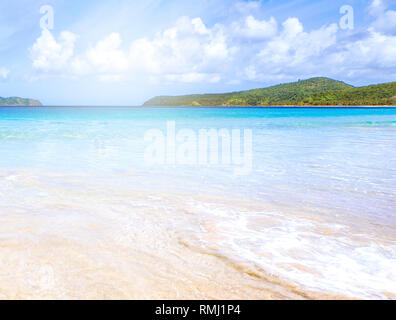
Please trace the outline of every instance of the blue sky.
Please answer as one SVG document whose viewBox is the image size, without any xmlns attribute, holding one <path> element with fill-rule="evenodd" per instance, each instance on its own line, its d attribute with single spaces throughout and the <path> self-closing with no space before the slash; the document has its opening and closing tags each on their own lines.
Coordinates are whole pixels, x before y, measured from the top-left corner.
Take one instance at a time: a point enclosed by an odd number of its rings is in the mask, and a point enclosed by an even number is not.
<svg viewBox="0 0 396 320">
<path fill-rule="evenodd" d="M 242 1 L 218 0 L 189 1 L 167 0 L 126 1 L 20 0 L 16 1 L 2 0 L 0 4 L 0 96 L 19 96 L 37 98 L 47 105 L 138 105 L 154 95 L 219 92 L 226 92 L 260 87 L 317 76 L 325 76 L 345 81 L 354 85 L 363 85 L 396 80 L 396 0 L 345 0 L 341 1 L 285 0 Z M 40 7 L 50 5 L 54 13 L 54 27 L 41 28 L 40 21 L 48 16 L 40 13 Z M 340 7 L 349 6 L 341 15 Z"/>
</svg>

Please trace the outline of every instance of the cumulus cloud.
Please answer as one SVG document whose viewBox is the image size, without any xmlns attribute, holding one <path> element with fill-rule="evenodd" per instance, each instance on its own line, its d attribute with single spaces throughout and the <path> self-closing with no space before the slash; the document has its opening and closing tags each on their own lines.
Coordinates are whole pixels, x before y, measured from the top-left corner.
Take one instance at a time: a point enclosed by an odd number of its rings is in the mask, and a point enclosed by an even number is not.
<svg viewBox="0 0 396 320">
<path fill-rule="evenodd" d="M 392 10 L 387 10 L 387 0 L 373 0 L 368 8 L 369 13 L 375 18 L 374 22 L 371 25 L 371 29 L 375 31 L 390 35 L 396 35 L 396 11 Z"/>
<path fill-rule="evenodd" d="M 132 67 L 142 71 L 146 71 L 158 76 L 163 75 L 167 80 L 186 82 L 194 82 L 218 79 L 218 73 L 223 65 L 231 60 L 235 51 L 228 43 L 223 27 L 217 25 L 210 29 L 206 27 L 200 18 L 191 19 L 187 17 L 183 17 L 177 21 L 174 27 L 167 29 L 160 33 L 153 39 L 142 38 L 133 42 L 130 48 L 130 59 Z"/>
<path fill-rule="evenodd" d="M 122 41 L 119 33 L 112 33 L 84 52 L 78 55 L 74 54 L 74 43 L 78 36 L 66 31 L 61 33 L 58 42 L 48 30 L 44 30 L 42 34 L 30 50 L 34 69 L 39 70 L 45 74 L 61 71 L 69 75 L 98 75 L 99 79 L 105 81 L 115 81 L 123 79 L 136 72 L 143 73 L 172 82 L 218 82 L 220 78 L 219 73 L 221 66 L 232 58 L 235 48 L 229 47 L 222 26 L 215 26 L 209 30 L 200 18 L 194 18 L 182 17 L 171 27 L 157 34 L 153 39 L 143 38 L 133 41 L 127 50 L 121 48 Z"/>
<path fill-rule="evenodd" d="M 86 53 L 86 59 L 92 66 L 101 73 L 109 73 L 107 72 L 121 73 L 127 70 L 129 65 L 128 60 L 126 53 L 122 50 L 120 48 L 122 42 L 121 37 L 118 33 L 112 33 L 104 39 L 98 42 L 96 46 L 89 49 Z"/>
<path fill-rule="evenodd" d="M 332 54 L 331 56 L 344 71 L 350 73 L 350 76 L 355 75 L 363 75 L 368 72 L 372 72 L 374 70 L 385 72 L 393 72 L 393 75 L 396 75 L 396 37 L 392 36 L 388 36 L 377 32 L 371 31 L 369 37 L 353 42 L 346 44 L 345 49 L 341 51 Z"/>
<path fill-rule="evenodd" d="M 297 76 L 302 73 L 313 72 L 317 68 L 322 65 L 322 58 L 326 50 L 335 45 L 337 39 L 336 36 L 338 29 L 337 25 L 333 24 L 310 32 L 304 32 L 303 26 L 297 18 L 288 18 L 282 25 L 282 29 L 278 35 L 263 45 L 249 66 L 245 70 L 245 74 L 249 80 L 261 80 L 266 78 L 275 74 L 296 74 Z"/>
<path fill-rule="evenodd" d="M 233 36 L 240 38 L 250 39 L 257 40 L 264 39 L 268 39 L 276 35 L 277 31 L 277 21 L 272 16 L 268 21 L 264 20 L 259 20 L 255 19 L 252 15 L 248 15 L 245 20 L 241 23 L 236 22 L 232 24 L 231 29 Z"/>
<path fill-rule="evenodd" d="M 303 23 L 297 18 L 291 17 L 283 21 L 278 21 L 273 17 L 261 20 L 255 17 L 250 11 L 230 24 L 216 24 L 208 27 L 201 18 L 181 17 L 169 27 L 158 32 L 155 36 L 137 39 L 129 43 L 124 43 L 119 33 L 111 33 L 95 44 L 76 53 L 77 35 L 67 31 L 62 32 L 56 40 L 49 30 L 44 30 L 30 50 L 34 70 L 43 75 L 61 74 L 75 77 L 93 76 L 102 81 L 124 81 L 137 75 L 155 82 L 212 83 L 223 81 L 235 84 L 242 80 L 260 81 L 273 79 L 286 80 L 317 75 L 333 76 L 342 79 L 356 75 L 374 74 L 376 70 L 389 77 L 396 76 L 396 62 L 395 11 L 388 10 L 383 0 L 373 0 L 368 9 L 373 18 L 372 24 L 357 36 L 341 32 L 336 24 L 325 25 L 315 30 L 305 30 Z M 241 8 L 258 6 L 259 2 L 250 2 L 245 5 L 240 3 Z"/>
<path fill-rule="evenodd" d="M 58 41 L 55 39 L 49 30 L 44 29 L 40 37 L 36 41 L 30 50 L 30 53 L 34 69 L 46 72 L 61 71 L 65 69 L 70 61 L 74 54 L 74 47 L 77 37 L 78 36 L 68 31 L 64 31 L 61 33 Z"/>
<path fill-rule="evenodd" d="M 74 57 L 70 62 L 69 72 L 73 75 L 83 76 L 86 75 L 94 75 L 98 76 L 98 79 L 105 82 L 118 82 L 125 79 L 125 75 L 129 70 L 130 62 L 129 64 L 128 54 L 121 49 L 122 40 L 120 34 L 116 33 L 112 33 L 101 40 L 96 45 L 91 47 L 83 53 Z"/>
<path fill-rule="evenodd" d="M 396 11 L 392 10 L 389 10 L 379 15 L 376 20 L 372 25 L 373 28 L 377 31 L 381 32 L 385 34 L 396 35 Z"/>
</svg>

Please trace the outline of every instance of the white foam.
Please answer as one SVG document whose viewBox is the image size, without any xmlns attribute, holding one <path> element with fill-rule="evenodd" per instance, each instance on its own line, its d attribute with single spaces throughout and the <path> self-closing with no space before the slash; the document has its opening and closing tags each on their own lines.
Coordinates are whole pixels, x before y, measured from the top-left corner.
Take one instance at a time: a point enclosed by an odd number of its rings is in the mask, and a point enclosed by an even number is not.
<svg viewBox="0 0 396 320">
<path fill-rule="evenodd" d="M 340 224 L 326 224 L 325 227 L 333 231 L 335 235 L 325 235 L 315 232 L 320 222 L 275 213 L 257 212 L 232 212 L 231 208 L 216 208 L 206 204 L 199 205 L 195 204 L 196 208 L 205 212 L 207 218 L 211 216 L 219 219 L 216 224 L 216 231 L 224 237 L 222 242 L 225 252 L 260 266 L 267 272 L 293 283 L 305 289 L 344 295 L 357 298 L 388 298 L 387 294 L 396 295 L 396 246 L 390 242 L 385 245 L 367 241 L 360 243 L 354 239 L 355 235 L 346 236 L 350 231 L 347 227 Z M 250 226 L 252 218 L 261 216 L 276 219 L 277 227 L 264 227 L 262 231 L 253 230 Z"/>
</svg>

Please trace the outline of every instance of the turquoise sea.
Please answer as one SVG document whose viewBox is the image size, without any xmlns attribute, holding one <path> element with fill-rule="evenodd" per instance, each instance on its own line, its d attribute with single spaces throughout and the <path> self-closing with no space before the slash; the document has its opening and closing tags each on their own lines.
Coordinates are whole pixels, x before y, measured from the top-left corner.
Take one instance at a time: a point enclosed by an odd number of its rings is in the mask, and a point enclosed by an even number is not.
<svg viewBox="0 0 396 320">
<path fill-rule="evenodd" d="M 0 298 L 275 298 L 359 298 L 396 299 L 396 109 L 274 108 L 80 108 L 2 108 L 0 113 Z M 235 173 L 236 163 L 230 162 L 181 164 L 177 162 L 149 163 L 145 154 L 150 143 L 144 138 L 151 129 L 166 134 L 170 123 L 176 131 L 186 130 L 197 135 L 202 130 L 251 131 L 251 169 L 241 175 Z M 186 148 L 196 145 L 190 140 Z"/>
</svg>

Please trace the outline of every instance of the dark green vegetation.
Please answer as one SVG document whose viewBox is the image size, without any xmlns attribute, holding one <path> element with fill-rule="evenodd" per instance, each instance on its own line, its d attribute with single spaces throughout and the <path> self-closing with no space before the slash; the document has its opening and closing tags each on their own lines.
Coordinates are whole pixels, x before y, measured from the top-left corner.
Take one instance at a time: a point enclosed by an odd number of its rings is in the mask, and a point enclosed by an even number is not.
<svg viewBox="0 0 396 320">
<path fill-rule="evenodd" d="M 396 82 L 360 87 L 354 87 L 345 83 L 327 78 L 314 78 L 292 83 L 282 84 L 266 88 L 222 94 L 210 94 L 178 96 L 161 96 L 151 99 L 144 104 L 144 106 L 339 106 L 373 106 L 396 105 Z"/>
<path fill-rule="evenodd" d="M 42 106 L 42 103 L 41 105 L 40 101 L 29 99 L 25 99 L 17 97 L 4 98 L 0 97 L 0 107 L 3 106 Z"/>
</svg>

